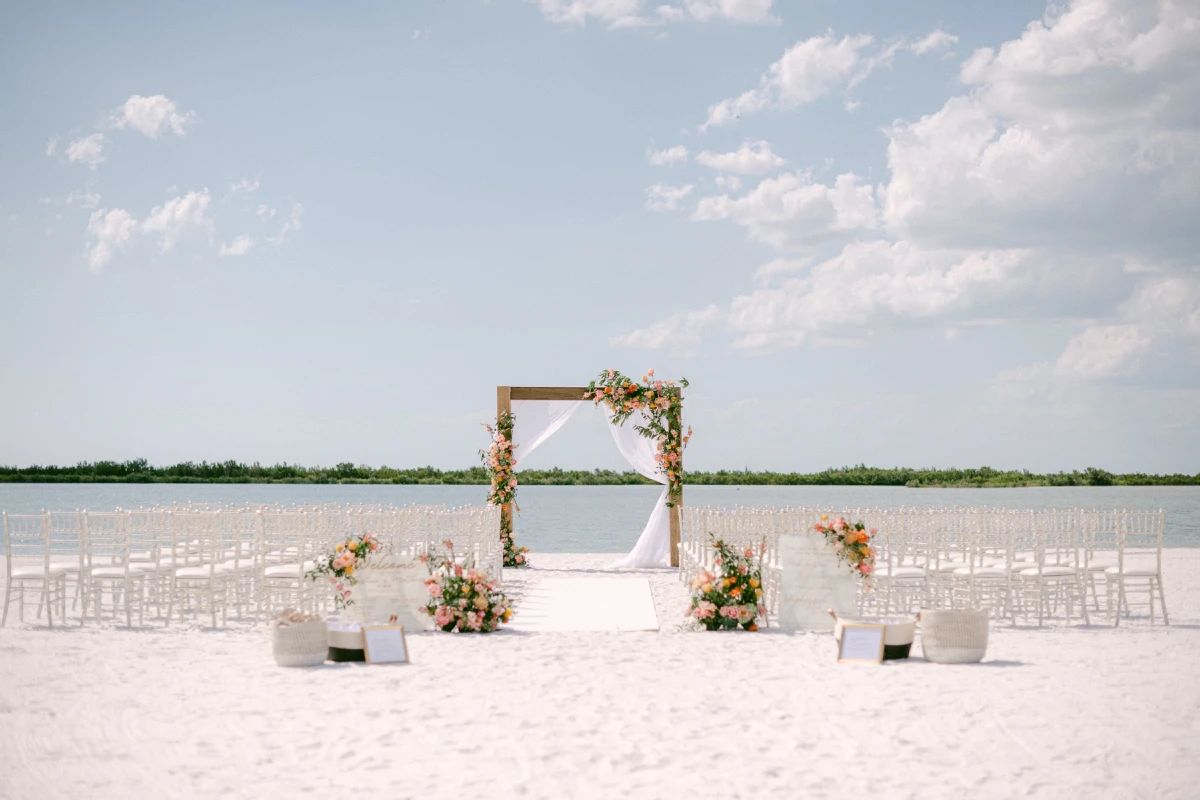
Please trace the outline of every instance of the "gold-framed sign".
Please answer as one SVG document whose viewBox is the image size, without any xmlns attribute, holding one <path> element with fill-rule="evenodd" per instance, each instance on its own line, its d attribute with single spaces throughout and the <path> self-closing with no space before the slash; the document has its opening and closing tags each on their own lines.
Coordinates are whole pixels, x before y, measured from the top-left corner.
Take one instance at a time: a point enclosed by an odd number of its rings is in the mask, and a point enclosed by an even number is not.
<svg viewBox="0 0 1200 800">
<path fill-rule="evenodd" d="M 838 654 L 838 663 L 882 663 L 884 651 L 886 624 L 843 623 Z"/>
<path fill-rule="evenodd" d="M 364 658 L 368 664 L 409 663 L 404 627 L 393 625 L 362 626 Z"/>
</svg>

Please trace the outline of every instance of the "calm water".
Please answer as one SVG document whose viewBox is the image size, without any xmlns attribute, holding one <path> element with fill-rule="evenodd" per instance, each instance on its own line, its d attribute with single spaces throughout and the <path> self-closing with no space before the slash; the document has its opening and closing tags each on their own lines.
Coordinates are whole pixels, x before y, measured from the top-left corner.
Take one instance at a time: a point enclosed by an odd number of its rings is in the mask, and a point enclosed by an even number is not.
<svg viewBox="0 0 1200 800">
<path fill-rule="evenodd" d="M 1025 509 L 1088 508 L 1163 509 L 1165 513 L 1165 545 L 1179 547 L 1200 547 L 1200 487 L 1083 487 L 1015 489 L 907 489 L 903 487 L 744 487 L 695 486 L 686 488 L 685 501 L 694 505 L 823 505 L 831 507 L 971 506 L 978 505 Z M 186 501 L 213 503 L 411 503 L 480 504 L 486 500 L 485 486 L 281 485 L 154 484 L 0 484 L 0 510 L 12 513 L 82 509 L 109 510 Z M 633 546 L 661 490 L 651 486 L 560 487 L 530 486 L 519 489 L 521 514 L 516 523 L 520 542 L 538 552 L 626 552 Z"/>
</svg>

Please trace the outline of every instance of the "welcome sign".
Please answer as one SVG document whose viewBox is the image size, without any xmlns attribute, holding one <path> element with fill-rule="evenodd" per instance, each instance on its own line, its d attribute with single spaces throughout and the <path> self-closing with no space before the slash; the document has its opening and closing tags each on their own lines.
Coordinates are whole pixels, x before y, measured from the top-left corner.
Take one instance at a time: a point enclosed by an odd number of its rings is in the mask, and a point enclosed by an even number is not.
<svg viewBox="0 0 1200 800">
<path fill-rule="evenodd" d="M 364 625 L 383 624 L 393 619 L 407 630 L 425 630 L 430 620 L 421 610 L 429 598 L 424 582 L 430 576 L 427 567 L 414 557 L 385 555 L 371 559 L 367 565 L 356 570 L 357 583 L 352 590 L 353 604 L 341 614 L 343 620 Z"/>
</svg>

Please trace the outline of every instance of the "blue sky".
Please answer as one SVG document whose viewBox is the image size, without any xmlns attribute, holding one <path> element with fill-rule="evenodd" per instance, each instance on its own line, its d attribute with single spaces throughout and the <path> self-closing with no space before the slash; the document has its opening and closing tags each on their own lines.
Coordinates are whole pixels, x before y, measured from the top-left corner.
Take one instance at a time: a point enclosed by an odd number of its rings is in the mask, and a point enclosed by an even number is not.
<svg viewBox="0 0 1200 800">
<path fill-rule="evenodd" d="M 605 367 L 689 378 L 690 467 L 814 470 L 848 463 L 1197 472 L 1200 467 L 1200 116 L 1200 12 L 1190 3 L 1081 0 L 1048 10 L 1044 3 L 866 3 L 681 0 L 663 6 L 631 0 L 355 4 L 351 9 L 319 3 L 34 5 L 0 11 L 0 151 L 0 462 L 22 464 L 141 457 L 160 463 L 189 459 L 463 466 L 474 463 L 497 385 L 576 385 Z M 569 424 L 527 466 L 623 467 L 595 411 Z"/>
</svg>

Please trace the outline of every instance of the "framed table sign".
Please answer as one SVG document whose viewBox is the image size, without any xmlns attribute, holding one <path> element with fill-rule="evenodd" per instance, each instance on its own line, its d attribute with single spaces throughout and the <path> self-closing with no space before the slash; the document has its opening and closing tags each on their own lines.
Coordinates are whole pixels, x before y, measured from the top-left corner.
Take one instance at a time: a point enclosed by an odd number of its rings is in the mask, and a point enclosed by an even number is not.
<svg viewBox="0 0 1200 800">
<path fill-rule="evenodd" d="M 369 664 L 398 663 L 409 663 L 406 641 L 403 626 L 385 625 L 378 626 L 363 626 L 362 631 L 365 661 Z"/>
<path fill-rule="evenodd" d="M 886 626 L 856 623 L 844 623 L 839 644 L 838 663 L 882 663 L 883 658 Z"/>
</svg>

